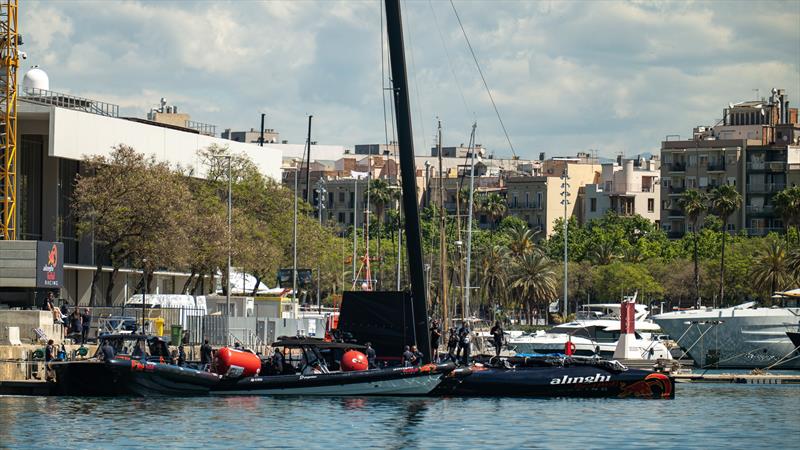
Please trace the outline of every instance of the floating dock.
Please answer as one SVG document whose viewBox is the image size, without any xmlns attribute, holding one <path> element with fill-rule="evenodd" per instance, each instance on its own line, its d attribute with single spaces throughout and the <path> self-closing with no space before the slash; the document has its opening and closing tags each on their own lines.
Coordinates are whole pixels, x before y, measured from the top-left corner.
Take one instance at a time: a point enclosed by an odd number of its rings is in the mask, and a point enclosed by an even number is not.
<svg viewBox="0 0 800 450">
<path fill-rule="evenodd" d="M 55 383 L 51 382 L 29 380 L 31 381 L 0 381 L 0 395 L 15 395 L 38 396 L 46 396 L 53 395 Z"/>
<path fill-rule="evenodd" d="M 717 373 L 711 374 L 694 374 L 690 373 L 682 374 L 672 374 L 676 382 L 683 383 L 721 383 L 744 384 L 796 384 L 800 385 L 800 374 L 721 374 Z"/>
</svg>

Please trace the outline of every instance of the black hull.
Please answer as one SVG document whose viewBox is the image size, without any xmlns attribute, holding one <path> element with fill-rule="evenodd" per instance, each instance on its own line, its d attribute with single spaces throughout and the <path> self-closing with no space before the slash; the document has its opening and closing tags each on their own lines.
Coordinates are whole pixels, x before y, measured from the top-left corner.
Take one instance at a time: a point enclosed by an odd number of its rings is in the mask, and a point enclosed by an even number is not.
<svg viewBox="0 0 800 450">
<path fill-rule="evenodd" d="M 577 365 L 551 366 L 530 364 L 526 366 L 510 368 L 498 367 L 473 367 L 471 374 L 461 377 L 447 377 L 434 393 L 441 395 L 470 396 L 545 397 L 624 398 L 673 399 L 675 394 L 674 380 L 665 374 L 636 369 L 614 370 L 602 365 Z"/>
<path fill-rule="evenodd" d="M 800 331 L 796 332 L 788 332 L 786 333 L 796 350 L 795 351 L 799 353 L 800 353 Z"/>
<path fill-rule="evenodd" d="M 442 377 L 456 368 L 453 364 L 425 365 L 421 369 L 416 367 L 379 369 L 364 371 L 322 373 L 310 375 L 299 374 L 249 377 L 238 380 L 224 380 L 212 389 L 212 394 L 219 395 L 419 395 L 427 395 L 441 383 Z"/>
<path fill-rule="evenodd" d="M 158 363 L 142 363 L 138 361 L 119 359 L 107 363 L 99 361 L 83 361 L 64 363 L 55 366 L 57 382 L 56 391 L 59 395 L 90 396 L 183 396 L 206 395 L 212 386 L 219 383 L 220 379 L 217 375 L 193 369 Z"/>
</svg>

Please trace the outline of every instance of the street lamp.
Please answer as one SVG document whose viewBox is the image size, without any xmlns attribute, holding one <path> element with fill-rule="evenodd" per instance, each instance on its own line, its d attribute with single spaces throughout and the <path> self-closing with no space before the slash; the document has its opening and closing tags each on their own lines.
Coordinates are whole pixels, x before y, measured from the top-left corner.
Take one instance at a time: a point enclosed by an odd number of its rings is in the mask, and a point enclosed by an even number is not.
<svg viewBox="0 0 800 450">
<path fill-rule="evenodd" d="M 296 318 L 297 292 L 297 237 L 298 215 L 298 179 L 300 175 L 297 158 L 292 160 L 293 166 L 289 167 L 285 167 L 282 169 L 295 172 L 294 179 L 294 193 L 293 216 L 293 241 L 292 245 L 293 251 L 292 294 L 292 316 Z"/>
<path fill-rule="evenodd" d="M 147 280 L 148 276 L 147 269 L 147 258 L 142 258 L 143 276 L 142 302 L 142 329 L 141 334 L 145 335 L 145 330 L 146 300 L 146 294 L 148 285 Z"/>
<path fill-rule="evenodd" d="M 325 184 L 324 178 L 320 178 L 317 183 L 318 201 L 318 209 L 319 223 L 321 227 L 323 223 L 323 214 L 325 206 L 325 199 L 327 192 Z M 317 304 L 318 310 L 321 310 L 321 267 L 322 266 L 318 265 L 317 272 L 318 272 L 317 295 Z"/>
<path fill-rule="evenodd" d="M 231 285 L 230 281 L 231 277 L 232 253 L 232 186 L 231 155 L 218 155 L 213 158 L 227 159 L 227 179 L 228 183 L 227 202 L 228 250 L 226 284 L 226 317 L 230 317 L 231 299 Z"/>
</svg>

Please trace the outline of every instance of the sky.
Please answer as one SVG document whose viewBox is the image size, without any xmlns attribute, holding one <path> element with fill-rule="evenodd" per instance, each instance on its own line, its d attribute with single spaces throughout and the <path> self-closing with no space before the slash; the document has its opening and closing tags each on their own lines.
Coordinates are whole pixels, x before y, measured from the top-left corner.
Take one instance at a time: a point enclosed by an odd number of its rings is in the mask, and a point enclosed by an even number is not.
<svg viewBox="0 0 800 450">
<path fill-rule="evenodd" d="M 523 158 L 562 156 L 593 150 L 606 157 L 656 152 L 667 135 L 691 136 L 692 126 L 716 124 L 728 103 L 768 96 L 770 88 L 786 88 L 792 106 L 800 105 L 800 1 L 538 1 L 453 1 L 517 155 Z M 382 35 L 382 1 L 357 1 L 56 1 L 20 1 L 19 24 L 28 58 L 20 64 L 25 70 L 36 63 L 49 74 L 51 90 L 119 104 L 120 115 L 142 117 L 164 97 L 198 121 L 236 130 L 259 128 L 260 113 L 267 113 L 266 128 L 274 128 L 290 143 L 304 143 L 308 114 L 313 114 L 312 140 L 322 144 L 382 143 L 392 136 L 391 97 L 383 95 L 389 82 L 388 48 Z M 511 157 L 512 151 L 484 87 L 449 0 L 401 0 L 416 152 L 423 155 L 434 142 L 437 118 L 442 121 L 444 146 L 468 143 L 472 122 L 477 122 L 476 140 L 497 157 Z"/>
</svg>

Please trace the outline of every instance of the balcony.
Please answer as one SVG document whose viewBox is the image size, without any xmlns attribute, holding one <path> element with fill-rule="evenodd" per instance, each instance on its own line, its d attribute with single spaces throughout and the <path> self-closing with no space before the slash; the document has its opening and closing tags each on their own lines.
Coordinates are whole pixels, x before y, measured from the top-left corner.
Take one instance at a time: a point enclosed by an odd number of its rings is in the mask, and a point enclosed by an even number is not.
<svg viewBox="0 0 800 450">
<path fill-rule="evenodd" d="M 746 206 L 746 210 L 747 214 L 754 215 L 772 215 L 774 211 L 774 207 L 771 205 L 763 205 L 761 206 Z"/>
<path fill-rule="evenodd" d="M 684 186 L 670 186 L 669 189 L 669 195 L 679 195 L 686 191 L 686 187 Z"/>
<path fill-rule="evenodd" d="M 775 193 L 781 191 L 786 187 L 785 183 L 751 183 L 746 186 L 749 193 Z"/>
<path fill-rule="evenodd" d="M 668 231 L 667 233 L 667 237 L 670 239 L 678 239 L 684 236 L 685 233 L 681 231 Z"/>
<path fill-rule="evenodd" d="M 668 218 L 673 219 L 680 219 L 685 217 L 685 214 L 683 210 L 679 209 L 670 209 L 668 212 Z"/>
<path fill-rule="evenodd" d="M 726 171 L 726 165 L 723 163 L 709 163 L 707 166 L 707 171 L 710 172 L 722 172 Z"/>
<path fill-rule="evenodd" d="M 748 171 L 761 172 L 773 172 L 778 173 L 786 171 L 786 163 L 784 162 L 768 161 L 770 162 L 751 162 L 747 164 Z"/>
<path fill-rule="evenodd" d="M 770 233 L 781 233 L 785 231 L 783 228 L 767 227 L 761 228 L 751 228 L 747 229 L 748 235 L 751 236 L 765 236 Z"/>
<path fill-rule="evenodd" d="M 686 169 L 686 163 L 682 162 L 675 162 L 668 165 L 668 170 L 671 172 L 684 172 Z"/>
</svg>

